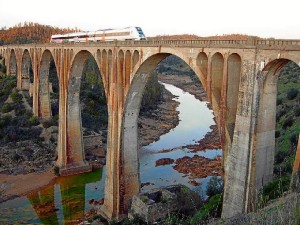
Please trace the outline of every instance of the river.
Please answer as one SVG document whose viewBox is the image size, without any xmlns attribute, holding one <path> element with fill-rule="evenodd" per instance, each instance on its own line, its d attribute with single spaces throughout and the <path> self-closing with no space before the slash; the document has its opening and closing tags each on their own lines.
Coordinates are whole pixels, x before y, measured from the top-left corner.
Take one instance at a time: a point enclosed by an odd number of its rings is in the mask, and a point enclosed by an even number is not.
<svg viewBox="0 0 300 225">
<path fill-rule="evenodd" d="M 165 88 L 176 96 L 176 100 L 180 103 L 177 109 L 179 112 L 179 124 L 167 134 L 161 136 L 159 140 L 143 148 L 140 155 L 140 170 L 141 182 L 151 184 L 142 188 L 144 190 L 155 187 L 170 185 L 179 183 L 187 186 L 197 191 L 204 191 L 210 178 L 198 179 L 194 179 L 202 185 L 196 188 L 189 183 L 189 178 L 173 169 L 174 164 L 155 167 L 156 160 L 163 158 L 171 158 L 175 160 L 184 156 L 188 156 L 192 157 L 196 154 L 211 159 L 223 154 L 220 149 L 201 151 L 193 154 L 189 149 L 182 147 L 189 144 L 193 144 L 197 141 L 203 138 L 206 133 L 210 131 L 210 126 L 215 124 L 212 111 L 208 109 L 207 102 L 202 102 L 198 100 L 192 95 L 172 85 L 164 84 Z M 93 199 L 98 200 L 104 196 L 104 184 L 106 171 L 104 166 L 103 168 L 90 173 L 58 178 L 55 184 L 30 195 L 16 198 L 0 204 L 0 224 L 67 224 L 75 221 L 84 216 L 85 212 L 94 207 L 91 200 Z M 165 149 L 172 149 L 172 151 L 161 153 Z"/>
</svg>

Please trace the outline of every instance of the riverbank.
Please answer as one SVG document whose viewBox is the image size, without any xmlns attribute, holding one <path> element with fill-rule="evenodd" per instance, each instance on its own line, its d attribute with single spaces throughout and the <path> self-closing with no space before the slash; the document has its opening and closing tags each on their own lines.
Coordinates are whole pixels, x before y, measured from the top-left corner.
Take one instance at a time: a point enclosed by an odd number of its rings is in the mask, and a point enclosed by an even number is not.
<svg viewBox="0 0 300 225">
<path fill-rule="evenodd" d="M 1 182 L 0 187 L 0 203 L 14 198 L 27 195 L 32 192 L 35 192 L 42 188 L 54 183 L 55 183 L 56 175 L 54 174 L 52 169 L 48 169 L 46 170 L 41 172 L 37 172 L 25 174 L 11 175 L 4 174 L 0 174 L 0 178 Z"/>
</svg>

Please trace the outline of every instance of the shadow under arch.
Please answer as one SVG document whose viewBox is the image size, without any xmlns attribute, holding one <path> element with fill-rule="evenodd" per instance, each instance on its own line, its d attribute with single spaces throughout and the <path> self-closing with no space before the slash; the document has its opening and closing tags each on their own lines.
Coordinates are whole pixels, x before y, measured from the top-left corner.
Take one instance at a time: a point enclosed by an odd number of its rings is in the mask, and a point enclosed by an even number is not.
<svg viewBox="0 0 300 225">
<path fill-rule="evenodd" d="M 227 72 L 226 103 L 226 119 L 225 117 L 226 125 L 227 132 L 229 136 L 229 137 L 227 141 L 233 141 L 233 135 L 235 126 L 236 116 L 238 101 L 238 95 L 240 82 L 241 72 L 241 68 L 242 64 L 241 62 L 241 58 L 238 54 L 234 53 L 230 55 L 229 54 L 228 61 Z"/>
<path fill-rule="evenodd" d="M 211 87 L 212 97 L 212 103 L 214 107 L 219 106 L 220 106 L 222 86 L 223 73 L 224 63 L 224 59 L 222 54 L 218 52 L 217 52 L 212 56 L 211 63 Z"/>
<path fill-rule="evenodd" d="M 73 60 L 71 69 L 70 74 L 68 86 L 67 109 L 67 126 L 66 128 L 67 132 L 66 167 L 68 168 L 86 166 L 87 164 L 84 153 L 83 146 L 82 126 L 81 115 L 80 95 L 81 79 L 84 66 L 88 57 L 91 53 L 87 51 L 81 51 L 76 54 Z"/>
<path fill-rule="evenodd" d="M 21 83 L 21 90 L 28 90 L 30 95 L 32 95 L 33 91 L 34 76 L 32 68 L 32 60 L 30 55 L 29 50 L 25 49 L 22 56 L 21 69 L 21 76 L 20 80 L 18 79 Z"/>
<path fill-rule="evenodd" d="M 54 91 L 53 90 L 53 83 L 50 83 L 50 70 L 52 66 L 52 62 L 55 69 L 56 68 L 55 61 L 54 61 L 52 53 L 48 50 L 45 50 L 42 55 L 40 63 L 40 70 L 38 78 L 39 80 L 38 85 L 39 83 L 38 94 L 38 116 L 47 119 L 51 118 L 52 114 L 51 101 L 50 94 L 56 92 Z M 56 71 L 56 76 L 58 80 L 58 86 L 59 84 L 59 78 Z"/>
<path fill-rule="evenodd" d="M 10 53 L 9 67 L 9 71 L 6 72 L 10 75 L 17 75 L 17 71 L 18 69 L 16 55 L 14 50 L 12 49 Z"/>
<path fill-rule="evenodd" d="M 68 83 L 68 92 L 66 104 L 67 117 L 66 120 L 67 127 L 66 128 L 67 137 L 66 154 L 66 169 L 71 168 L 75 168 L 86 167 L 89 165 L 85 160 L 84 148 L 83 133 L 81 109 L 80 96 L 80 91 L 81 87 L 84 68 L 89 57 L 93 57 L 93 59 L 97 62 L 93 55 L 88 51 L 84 50 L 77 53 L 72 60 L 69 80 Z M 99 61 L 96 68 L 101 76 L 101 74 L 98 65 Z"/>
</svg>

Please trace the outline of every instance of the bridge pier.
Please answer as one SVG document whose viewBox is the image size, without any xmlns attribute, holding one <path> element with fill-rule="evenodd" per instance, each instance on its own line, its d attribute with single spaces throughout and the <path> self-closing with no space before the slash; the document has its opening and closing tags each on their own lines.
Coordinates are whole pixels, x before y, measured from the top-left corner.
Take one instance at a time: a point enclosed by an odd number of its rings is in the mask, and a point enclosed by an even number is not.
<svg viewBox="0 0 300 225">
<path fill-rule="evenodd" d="M 57 65 L 60 83 L 59 108 L 59 123 L 58 146 L 58 159 L 56 164 L 60 169 L 60 175 L 64 176 L 88 172 L 92 170 L 92 167 L 85 160 L 82 131 L 80 99 L 79 98 L 81 79 L 77 79 L 81 77 L 84 64 L 88 55 L 84 54 L 75 59 L 74 65 L 71 69 L 71 64 L 72 54 L 57 54 L 60 59 L 60 64 Z M 69 75 L 71 79 L 66 79 Z"/>
</svg>

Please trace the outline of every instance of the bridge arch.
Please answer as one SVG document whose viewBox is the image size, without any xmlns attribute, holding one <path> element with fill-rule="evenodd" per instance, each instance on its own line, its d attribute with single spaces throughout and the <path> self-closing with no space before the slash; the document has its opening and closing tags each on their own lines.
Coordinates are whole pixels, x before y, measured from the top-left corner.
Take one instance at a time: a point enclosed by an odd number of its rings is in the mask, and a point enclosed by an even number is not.
<svg viewBox="0 0 300 225">
<path fill-rule="evenodd" d="M 200 52 L 197 57 L 196 62 L 197 67 L 199 68 L 202 74 L 204 83 L 203 85 L 206 89 L 207 74 L 208 66 L 208 57 L 206 53 L 204 52 Z"/>
<path fill-rule="evenodd" d="M 227 62 L 228 64 L 227 68 L 226 95 L 226 117 L 225 122 L 226 120 L 226 126 L 229 137 L 230 142 L 232 143 L 235 124 L 236 116 L 238 101 L 238 95 L 240 82 L 241 74 L 242 61 L 240 55 L 236 53 L 232 53 L 228 58 Z"/>
<path fill-rule="evenodd" d="M 220 104 L 221 99 L 222 81 L 223 77 L 224 61 L 223 55 L 219 52 L 215 52 L 217 53 L 214 53 L 211 59 L 211 72 L 210 70 L 211 76 L 211 85 L 212 99 L 212 103 L 214 107 L 219 106 Z"/>
<path fill-rule="evenodd" d="M 16 54 L 14 49 L 11 49 L 10 53 L 9 66 L 9 72 L 8 70 L 9 75 L 17 75 L 18 66 L 17 65 L 17 59 Z"/>
<path fill-rule="evenodd" d="M 50 96 L 51 88 L 53 91 L 53 86 L 52 82 L 50 87 L 50 83 L 49 77 L 50 69 L 50 65 L 52 60 L 54 60 L 52 54 L 50 50 L 45 50 L 42 54 L 40 63 L 40 69 L 38 79 L 39 79 L 38 86 L 39 84 L 38 91 L 38 116 L 49 120 L 52 115 L 51 102 Z M 57 68 L 56 65 L 55 60 L 54 63 L 55 68 Z M 58 84 L 59 86 L 59 81 Z"/>
<path fill-rule="evenodd" d="M 67 147 L 66 151 L 67 151 L 66 167 L 78 167 L 86 165 L 84 152 L 83 147 L 82 122 L 81 117 L 80 94 L 80 90 L 82 74 L 85 63 L 91 53 L 85 50 L 82 50 L 75 55 L 71 65 L 70 75 L 68 83 L 68 90 L 66 106 L 67 116 L 66 120 L 67 128 L 66 126 L 67 134 Z M 68 154 L 71 150 L 73 154 Z"/>
<path fill-rule="evenodd" d="M 130 51 L 128 49 L 125 53 L 125 65 L 124 82 L 125 88 L 124 92 L 127 93 L 129 89 L 131 78 L 132 55 Z"/>
<path fill-rule="evenodd" d="M 122 157 L 124 161 L 124 171 L 126 171 L 126 174 L 133 174 L 123 181 L 125 189 L 130 192 L 125 193 L 123 203 L 124 201 L 124 208 L 128 209 L 130 197 L 139 192 L 140 188 L 140 175 L 139 170 L 138 147 L 138 118 L 142 99 L 146 84 L 149 78 L 151 73 L 161 61 L 171 54 L 165 53 L 160 53 L 151 56 L 145 60 L 134 74 L 125 102 L 123 117 L 122 141 Z"/>
<path fill-rule="evenodd" d="M 272 61 L 267 64 L 263 69 L 259 78 L 259 84 L 260 86 L 258 95 L 258 99 L 257 120 L 255 124 L 255 131 L 256 135 L 255 144 L 255 165 L 252 169 L 254 174 L 255 179 L 254 182 L 255 187 L 251 194 L 255 197 L 260 188 L 265 185 L 272 180 L 274 168 L 275 148 L 276 113 L 277 90 L 278 82 L 278 77 L 281 71 L 288 63 L 292 62 L 291 60 L 284 58 L 280 58 Z"/>
<path fill-rule="evenodd" d="M 30 90 L 30 86 L 33 84 L 34 80 L 34 78 L 32 68 L 32 61 L 30 53 L 28 49 L 25 49 L 22 56 L 21 67 L 21 77 L 17 79 L 21 82 L 21 89 L 23 90 L 27 90 L 32 93 L 32 90 Z"/>
</svg>

